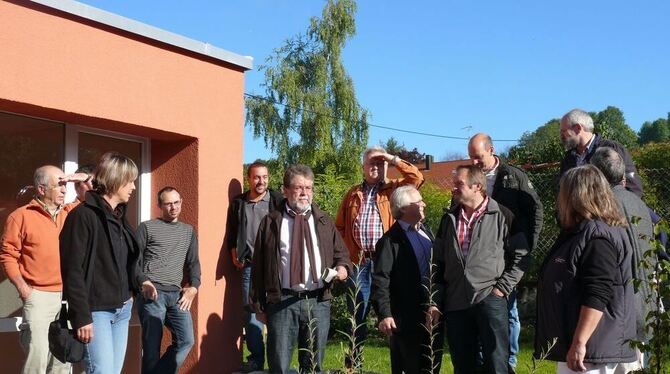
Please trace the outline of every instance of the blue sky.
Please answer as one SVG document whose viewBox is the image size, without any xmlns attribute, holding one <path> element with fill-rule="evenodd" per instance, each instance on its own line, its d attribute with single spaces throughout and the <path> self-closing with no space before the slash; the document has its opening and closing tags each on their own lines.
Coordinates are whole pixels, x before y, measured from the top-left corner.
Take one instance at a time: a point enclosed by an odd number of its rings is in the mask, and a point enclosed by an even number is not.
<svg viewBox="0 0 670 374">
<path fill-rule="evenodd" d="M 616 0 L 546 2 L 542 1 L 438 1 L 358 0 L 357 33 L 344 50 L 344 64 L 354 80 L 359 101 L 372 115 L 371 124 L 458 137 L 468 137 L 479 131 L 489 132 L 495 140 L 514 139 L 575 107 L 597 112 L 612 104 L 623 111 L 629 125 L 637 132 L 644 121 L 665 117 L 670 110 L 670 27 L 668 21 L 670 2 L 660 0 L 635 2 Z M 306 30 L 310 17 L 320 15 L 325 0 L 82 0 L 87 4 L 244 55 L 252 56 L 256 67 L 288 38 Z M 368 141 L 373 145 L 392 136 L 407 146 L 434 155 L 437 160 L 456 153 L 465 154 L 467 141 L 413 135 L 372 127 Z M 248 128 L 245 132 L 244 162 L 272 156 L 261 140 L 254 140 Z M 261 72 L 254 70 L 246 73 L 246 92 L 260 94 Z M 498 141 L 495 146 L 501 151 L 515 143 Z"/>
</svg>

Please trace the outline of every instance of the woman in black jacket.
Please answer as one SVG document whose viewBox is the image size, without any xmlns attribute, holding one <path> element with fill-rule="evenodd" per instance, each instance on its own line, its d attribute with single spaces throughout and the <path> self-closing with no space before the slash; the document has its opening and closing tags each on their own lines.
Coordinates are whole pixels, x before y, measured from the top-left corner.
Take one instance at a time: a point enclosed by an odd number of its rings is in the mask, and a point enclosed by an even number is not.
<svg viewBox="0 0 670 374">
<path fill-rule="evenodd" d="M 560 188 L 557 204 L 562 231 L 545 260 L 541 270 L 538 286 L 537 307 L 538 316 L 535 343 L 536 356 L 546 351 L 555 339 L 555 344 L 549 350 L 547 359 L 558 361 L 558 373 L 602 373 L 627 372 L 626 363 L 636 362 L 636 354 L 627 341 L 635 338 L 636 334 L 631 263 L 632 248 L 625 231 L 626 220 L 622 215 L 607 181 L 598 169 L 590 164 L 569 170 L 561 179 Z"/>
<path fill-rule="evenodd" d="M 133 230 L 125 218 L 126 204 L 135 189 L 134 183 L 139 172 L 134 162 L 126 156 L 111 152 L 103 155 L 95 171 L 94 190 L 87 192 L 85 201 L 68 215 L 60 236 L 60 252 L 64 297 L 68 301 L 70 320 L 79 340 L 86 344 L 85 359 L 87 373 L 121 373 L 126 349 L 129 322 L 133 303 L 132 294 L 137 285 L 136 272 L 139 253 Z"/>
</svg>

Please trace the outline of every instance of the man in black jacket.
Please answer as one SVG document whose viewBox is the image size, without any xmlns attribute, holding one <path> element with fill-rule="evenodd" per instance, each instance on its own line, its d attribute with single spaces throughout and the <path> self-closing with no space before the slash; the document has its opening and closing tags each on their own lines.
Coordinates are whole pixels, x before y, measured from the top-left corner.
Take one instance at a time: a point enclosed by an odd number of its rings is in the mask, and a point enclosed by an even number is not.
<svg viewBox="0 0 670 374">
<path fill-rule="evenodd" d="M 253 256 L 256 236 L 261 219 L 267 214 L 276 210 L 283 199 L 283 195 L 268 189 L 269 179 L 268 167 L 265 163 L 257 161 L 251 164 L 247 171 L 247 179 L 250 189 L 234 198 L 229 206 L 227 215 L 226 242 L 227 248 L 231 253 L 232 261 L 236 268 L 242 271 L 243 302 L 245 319 L 245 338 L 250 354 L 241 368 L 242 373 L 262 370 L 265 362 L 265 349 L 262 335 L 263 323 L 258 321 L 249 304 L 249 294 L 251 274 L 251 264 Z"/>
<path fill-rule="evenodd" d="M 569 169 L 589 163 L 592 156 L 599 147 L 607 146 L 612 148 L 623 158 L 625 165 L 626 188 L 638 196 L 642 198 L 643 192 L 642 184 L 630 154 L 623 145 L 615 141 L 602 138 L 601 135 L 594 133 L 594 125 L 593 120 L 587 112 L 579 109 L 573 109 L 564 115 L 560 122 L 560 139 L 567 151 L 562 161 L 559 176 L 563 176 Z"/>
<path fill-rule="evenodd" d="M 439 327 L 434 323 L 427 324 L 427 309 L 430 304 L 431 266 L 433 234 L 423 224 L 425 204 L 419 192 L 413 185 L 398 187 L 391 196 L 391 210 L 396 221 L 377 243 L 375 250 L 375 266 L 372 281 L 371 301 L 380 321 L 378 327 L 390 340 L 392 373 L 412 373 L 439 372 L 442 353 L 442 340 Z"/>
<path fill-rule="evenodd" d="M 536 246 L 543 223 L 543 206 L 526 173 L 519 168 L 508 164 L 495 155 L 491 137 L 484 133 L 478 133 L 469 140 L 468 153 L 471 160 L 484 171 L 487 181 L 487 195 L 512 212 L 515 218 L 517 227 L 524 235 L 531 250 Z M 514 372 L 517 362 L 516 354 L 519 350 L 519 338 L 521 326 L 519 319 L 515 289 L 508 297 L 510 341 L 510 349 L 509 366 L 510 372 Z"/>
</svg>

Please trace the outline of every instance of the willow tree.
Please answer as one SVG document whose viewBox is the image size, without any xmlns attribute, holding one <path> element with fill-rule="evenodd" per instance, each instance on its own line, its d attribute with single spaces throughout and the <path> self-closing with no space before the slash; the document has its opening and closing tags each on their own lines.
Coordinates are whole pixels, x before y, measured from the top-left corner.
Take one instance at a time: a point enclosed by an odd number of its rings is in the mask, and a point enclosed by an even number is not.
<svg viewBox="0 0 670 374">
<path fill-rule="evenodd" d="M 313 17 L 306 32 L 286 41 L 284 45 L 276 50 L 259 69 L 265 73 L 264 95 L 246 97 L 246 124 L 251 126 L 255 137 L 262 137 L 267 145 L 274 153 L 281 164 L 303 163 L 311 166 L 317 174 L 328 171 L 347 176 L 358 175 L 360 168 L 360 155 L 367 143 L 368 132 L 367 111 L 359 105 L 355 93 L 352 79 L 347 73 L 342 62 L 342 51 L 347 40 L 355 34 L 355 18 L 356 4 L 354 0 L 328 0 L 323 10 L 321 18 Z"/>
</svg>

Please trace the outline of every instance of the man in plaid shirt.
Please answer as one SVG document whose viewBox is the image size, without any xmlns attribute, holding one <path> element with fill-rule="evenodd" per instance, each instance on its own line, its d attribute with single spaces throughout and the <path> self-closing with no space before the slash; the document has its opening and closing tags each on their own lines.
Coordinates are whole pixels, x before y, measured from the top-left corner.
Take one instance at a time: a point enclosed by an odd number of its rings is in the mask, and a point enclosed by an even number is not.
<svg viewBox="0 0 670 374">
<path fill-rule="evenodd" d="M 354 185 L 345 195 L 338 212 L 336 220 L 336 226 L 344 241 L 349 251 L 350 257 L 355 269 L 353 274 L 349 280 L 351 295 L 348 299 L 350 313 L 355 313 L 357 327 L 355 332 L 351 332 L 355 337 L 355 345 L 352 349 L 352 354 L 346 358 L 347 366 L 360 362 L 360 348 L 367 335 L 366 320 L 369 309 L 369 299 L 374 261 L 374 249 L 377 242 L 395 221 L 392 216 L 389 198 L 396 188 L 403 185 L 412 185 L 418 188 L 423 184 L 424 179 L 417 167 L 395 156 L 389 154 L 382 148 L 377 145 L 366 150 L 363 154 L 363 180 L 361 184 Z M 389 164 L 394 166 L 402 174 L 402 178 L 390 180 L 386 176 L 386 172 Z M 352 297 L 357 284 L 359 288 L 355 303 Z"/>
</svg>

